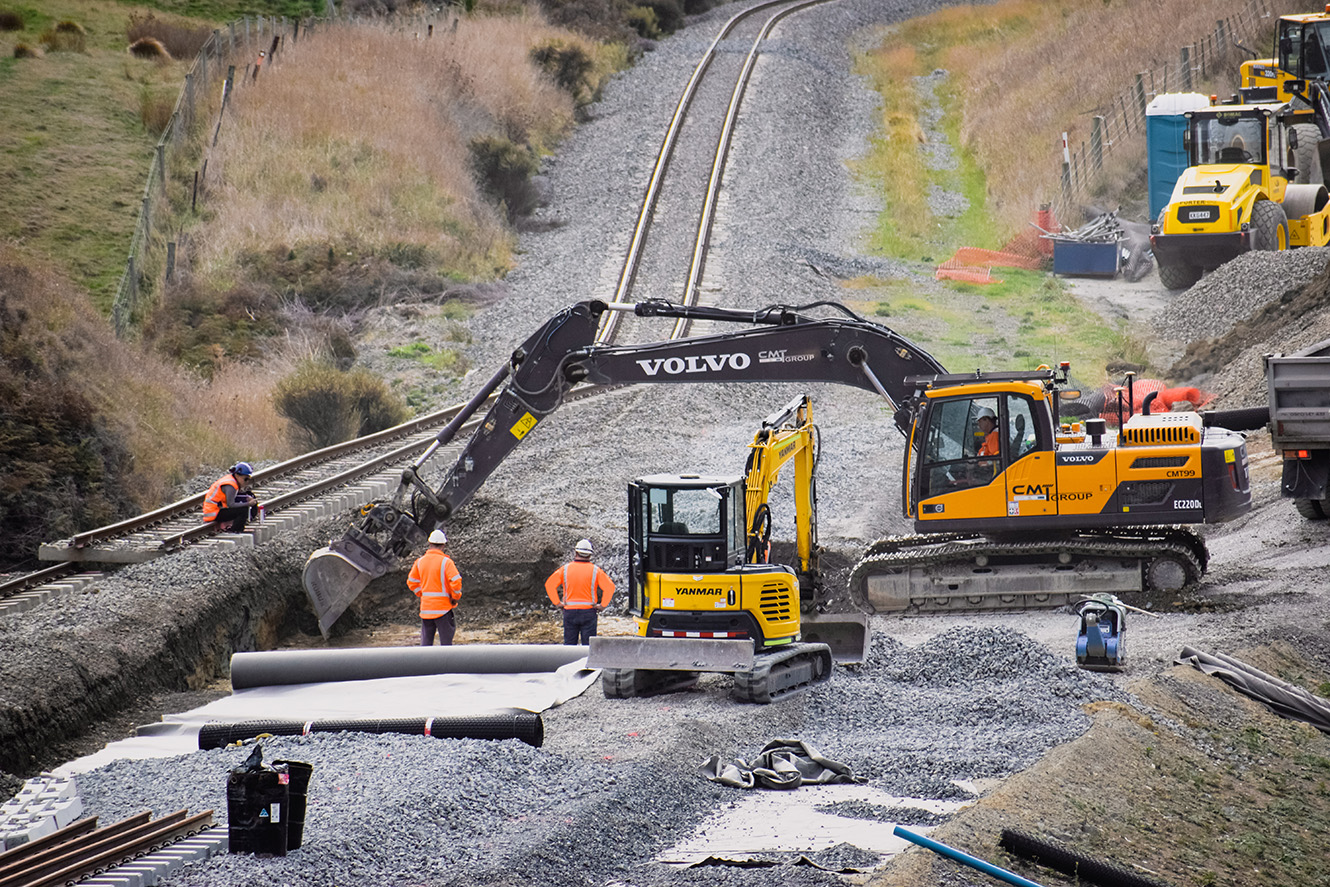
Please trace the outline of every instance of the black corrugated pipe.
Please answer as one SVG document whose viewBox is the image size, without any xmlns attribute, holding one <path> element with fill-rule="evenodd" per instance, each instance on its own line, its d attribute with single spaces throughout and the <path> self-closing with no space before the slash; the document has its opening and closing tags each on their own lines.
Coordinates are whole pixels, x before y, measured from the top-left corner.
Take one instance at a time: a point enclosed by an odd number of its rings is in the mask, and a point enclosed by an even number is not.
<svg viewBox="0 0 1330 887">
<path fill-rule="evenodd" d="M 1206 411 L 1201 414 L 1204 427 L 1217 427 L 1235 431 L 1245 431 L 1256 430 L 1266 427 L 1270 421 L 1270 411 L 1269 406 L 1217 411 Z"/>
<path fill-rule="evenodd" d="M 1111 887 L 1169 887 L 1159 881 L 1145 877 L 1114 864 L 1096 860 L 1054 844 L 1014 830 L 1004 829 L 1001 834 L 999 845 L 1003 850 L 1072 877 Z"/>
<path fill-rule="evenodd" d="M 516 709 L 506 712 L 469 716 L 445 716 L 430 718 L 375 719 L 337 719 L 308 721 L 250 721 L 238 723 L 208 723 L 199 728 L 198 745 L 200 750 L 219 748 L 265 734 L 277 736 L 291 736 L 333 732 L 357 732 L 375 734 L 397 734 L 431 736 L 437 738 L 462 738 L 496 740 L 517 739 L 535 747 L 543 745 L 543 721 L 539 713 Z"/>
</svg>

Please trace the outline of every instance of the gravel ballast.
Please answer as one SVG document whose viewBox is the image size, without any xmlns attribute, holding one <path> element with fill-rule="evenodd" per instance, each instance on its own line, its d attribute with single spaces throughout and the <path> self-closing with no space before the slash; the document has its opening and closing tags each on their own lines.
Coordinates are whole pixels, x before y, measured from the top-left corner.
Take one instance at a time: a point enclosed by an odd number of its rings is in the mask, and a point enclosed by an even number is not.
<svg viewBox="0 0 1330 887">
<path fill-rule="evenodd" d="M 872 867 L 876 855 L 851 846 L 804 854 L 825 868 L 771 853 L 772 867 L 670 867 L 651 860 L 677 842 L 706 832 L 710 816 L 739 809 L 746 793 L 707 782 L 697 770 L 707 756 L 748 757 L 776 737 L 800 738 L 869 780 L 867 788 L 906 798 L 964 801 L 985 784 L 1024 770 L 1087 729 L 1091 702 L 1138 704 L 1125 676 L 1083 672 L 1073 665 L 1075 618 L 1066 612 L 875 620 L 870 659 L 808 693 L 767 707 L 733 703 L 724 676 L 705 676 L 694 691 L 648 700 L 605 700 L 597 688 L 545 714 L 545 745 L 346 734 L 264 740 L 265 757 L 313 763 L 304 846 L 284 859 L 229 855 L 175 871 L 169 885 L 329 884 L 762 885 L 842 884 L 837 865 Z M 818 478 L 820 536 L 828 551 L 848 559 L 875 537 L 910 530 L 899 512 L 901 445 L 886 404 L 862 391 L 826 386 L 646 387 L 623 390 L 550 416 L 488 481 L 456 548 L 502 556 L 506 521 L 538 522 L 560 546 L 585 534 L 596 542 L 598 561 L 624 589 L 624 482 L 660 470 L 738 474 L 758 421 L 807 389 L 823 435 Z M 850 46 L 871 44 L 873 28 L 932 10 L 937 4 L 837 0 L 778 26 L 745 98 L 702 292 L 707 304 L 754 307 L 841 299 L 843 280 L 864 274 L 932 284 L 901 264 L 859 254 L 866 231 L 882 209 L 877 194 L 852 182 L 844 162 L 863 153 L 876 125 L 875 97 L 850 71 Z M 269 648 L 277 641 L 258 627 L 300 620 L 299 572 L 305 556 L 347 525 L 332 522 L 249 552 L 192 553 L 119 571 L 90 594 L 0 625 L 0 726 L 5 736 L 40 735 L 48 718 L 68 724 L 104 715 L 135 686 L 203 685 L 229 650 Z M 665 120 L 698 57 L 732 9 L 723 7 L 696 19 L 618 78 L 544 171 L 550 201 L 521 240 L 523 257 L 494 304 L 471 319 L 473 373 L 452 394 L 470 395 L 536 326 L 569 302 L 610 295 Z M 1320 547 L 1278 495 L 1277 476 L 1256 472 L 1256 513 L 1207 533 L 1213 557 L 1207 591 L 1262 604 L 1237 616 L 1225 607 L 1132 621 L 1132 678 L 1163 671 L 1184 643 L 1202 647 L 1277 635 L 1321 589 L 1312 573 Z M 225 773 L 250 753 L 247 747 L 111 765 L 78 777 L 86 809 L 106 824 L 141 810 L 213 809 L 225 820 Z M 1204 335 L 1223 335 L 1255 308 L 1324 268 L 1324 250 L 1247 257 L 1206 277 L 1191 294 L 1168 295 L 1152 275 L 1132 287 L 1156 295 L 1160 313 L 1144 315 L 1173 341 L 1196 335 L 1179 317 L 1204 318 Z M 862 821 L 930 825 L 937 814 L 861 801 L 827 806 L 827 812 Z M 791 536 L 791 493 L 781 485 L 773 498 L 778 540 Z M 227 614 L 212 634 L 173 631 L 208 607 Z M 466 585 L 461 614 L 488 590 Z M 212 665 L 191 676 L 189 663 L 201 650 Z M 938 191 L 940 205 L 954 205 L 955 195 Z"/>
</svg>

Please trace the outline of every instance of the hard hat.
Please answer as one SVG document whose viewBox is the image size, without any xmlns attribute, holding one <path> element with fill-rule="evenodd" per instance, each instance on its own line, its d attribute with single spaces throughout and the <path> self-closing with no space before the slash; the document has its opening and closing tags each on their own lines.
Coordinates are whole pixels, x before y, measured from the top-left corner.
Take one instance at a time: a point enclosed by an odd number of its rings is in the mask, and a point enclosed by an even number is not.
<svg viewBox="0 0 1330 887">
<path fill-rule="evenodd" d="M 589 539 L 581 539 L 576 545 L 574 550 L 576 554 L 590 557 L 593 553 L 593 546 Z"/>
<path fill-rule="evenodd" d="M 445 533 L 440 529 L 436 529 L 430 533 L 428 540 L 430 544 L 445 544 L 447 540 Z"/>
<path fill-rule="evenodd" d="M 230 472 L 236 475 L 248 477 L 254 473 L 252 467 L 249 463 L 241 461 L 235 464 L 230 470 Z"/>
<path fill-rule="evenodd" d="M 987 418 L 996 422 L 996 416 L 993 410 L 988 407 L 981 407 L 977 412 L 976 419 Z"/>
</svg>

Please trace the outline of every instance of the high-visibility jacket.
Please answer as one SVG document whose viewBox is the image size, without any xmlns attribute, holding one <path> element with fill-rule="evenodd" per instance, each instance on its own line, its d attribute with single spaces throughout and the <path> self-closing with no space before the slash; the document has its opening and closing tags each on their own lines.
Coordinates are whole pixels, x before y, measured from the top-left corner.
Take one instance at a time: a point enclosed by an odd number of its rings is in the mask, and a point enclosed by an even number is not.
<svg viewBox="0 0 1330 887">
<path fill-rule="evenodd" d="M 232 501 L 239 490 L 239 483 L 233 474 L 228 472 L 212 484 L 205 496 L 203 507 L 203 521 L 208 522 L 214 521 L 217 517 L 220 509 L 228 506 L 226 487 L 232 487 L 230 497 Z"/>
<path fill-rule="evenodd" d="M 461 595 L 461 580 L 460 575 L 452 559 L 438 549 L 431 548 L 415 561 L 408 577 L 408 586 L 420 600 L 420 618 L 433 619 L 444 615 L 454 608 Z"/>
<path fill-rule="evenodd" d="M 615 585 L 605 572 L 588 561 L 573 561 L 554 571 L 546 580 L 545 587 L 551 602 L 557 606 L 562 603 L 566 609 L 589 609 L 597 606 L 597 591 L 601 592 L 599 606 L 608 607 L 615 590 Z"/>
<path fill-rule="evenodd" d="M 999 453 L 999 437 L 996 428 L 987 434 L 977 454 L 979 456 L 997 456 Z"/>
</svg>

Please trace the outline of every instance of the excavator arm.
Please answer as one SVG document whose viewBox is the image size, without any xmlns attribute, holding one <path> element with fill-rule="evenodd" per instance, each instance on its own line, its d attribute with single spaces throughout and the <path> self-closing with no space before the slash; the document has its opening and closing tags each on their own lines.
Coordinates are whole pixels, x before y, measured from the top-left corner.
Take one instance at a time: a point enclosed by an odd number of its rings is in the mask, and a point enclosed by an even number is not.
<svg viewBox="0 0 1330 887">
<path fill-rule="evenodd" d="M 820 302 L 801 307 L 777 306 L 751 311 L 650 301 L 627 305 L 593 300 L 573 304 L 552 317 L 516 349 L 508 362 L 441 432 L 427 450 L 405 471 L 393 502 L 374 505 L 360 525 L 309 557 L 302 582 L 315 608 L 324 635 L 360 591 L 469 500 L 523 439 L 563 403 L 571 388 L 584 382 L 606 385 L 759 382 L 829 382 L 878 392 L 896 409 L 895 424 L 907 434 L 916 384 L 911 378 L 945 373 L 935 359 L 892 330 L 861 318 L 837 302 Z M 745 325 L 752 328 L 638 345 L 604 346 L 593 344 L 601 316 L 608 310 L 631 311 L 638 316 Z M 507 379 L 459 458 L 436 488 L 423 481 L 418 471 L 449 441 Z M 808 313 L 819 308 L 836 312 L 831 318 Z"/>
</svg>

